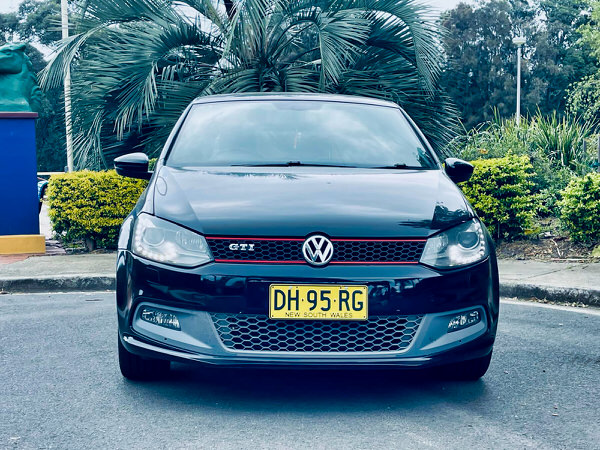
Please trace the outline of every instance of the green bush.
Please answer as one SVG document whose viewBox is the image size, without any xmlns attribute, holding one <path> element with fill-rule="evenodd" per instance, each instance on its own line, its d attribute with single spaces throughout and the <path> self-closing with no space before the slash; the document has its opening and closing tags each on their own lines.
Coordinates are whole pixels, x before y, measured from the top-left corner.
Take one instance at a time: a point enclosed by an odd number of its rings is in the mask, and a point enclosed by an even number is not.
<svg viewBox="0 0 600 450">
<path fill-rule="evenodd" d="M 592 160 L 590 153 L 586 151 L 584 142 L 592 135 L 594 126 L 593 122 L 583 122 L 576 117 L 564 116 L 560 119 L 555 111 L 552 115 L 544 116 L 538 113 L 532 120 L 534 128 L 531 144 L 534 151 L 541 154 L 552 161 L 555 167 L 562 168 L 569 168 L 575 173 L 582 175 L 590 171 Z"/>
<path fill-rule="evenodd" d="M 449 152 L 463 159 L 470 160 L 500 158 L 510 153 L 529 157 L 535 174 L 531 179 L 533 185 L 530 189 L 537 199 L 536 214 L 541 217 L 553 216 L 558 217 L 559 213 L 557 203 L 561 196 L 561 192 L 575 175 L 583 175 L 591 171 L 595 158 L 596 145 L 591 145 L 593 134 L 593 122 L 584 122 L 573 116 L 559 118 L 556 114 L 545 116 L 538 114 L 531 118 L 523 118 L 518 126 L 514 119 L 503 119 L 497 116 L 494 120 L 471 130 L 454 140 L 450 145 Z M 587 148 L 584 145 L 584 140 L 588 142 Z"/>
<path fill-rule="evenodd" d="M 87 247 L 91 249 L 96 247 L 115 248 L 117 243 L 119 229 L 124 219 L 133 208 L 148 183 L 143 180 L 136 180 L 119 176 L 114 170 L 103 172 L 86 171 L 57 175 L 50 178 L 47 192 L 49 203 L 49 215 L 55 232 L 62 234 L 65 240 L 69 242 L 79 239 L 85 240 Z"/>
<path fill-rule="evenodd" d="M 529 157 L 516 155 L 509 153 L 504 157 L 472 161 L 475 168 L 472 178 L 467 182 L 461 185 L 464 193 L 492 234 L 497 238 L 510 239 L 521 236 L 531 227 L 535 209 L 535 195 L 532 195 L 531 190 L 533 184 L 531 180 L 534 175 L 533 169 Z"/>
<path fill-rule="evenodd" d="M 563 198 L 559 202 L 561 222 L 568 232 L 573 240 L 585 242 L 596 241 L 600 239 L 600 173 L 591 173 L 584 176 L 572 180 L 567 187 L 562 193 Z"/>
<path fill-rule="evenodd" d="M 536 214 L 540 217 L 559 217 L 559 211 L 557 203 L 561 197 L 561 192 L 575 175 L 569 168 L 563 167 L 556 167 L 550 160 L 538 152 L 536 155 L 530 158 L 535 173 L 531 180 L 533 184 L 532 193 L 536 195 Z"/>
<path fill-rule="evenodd" d="M 591 166 L 594 161 L 595 154 L 584 148 L 584 141 L 588 140 L 593 136 L 594 122 L 581 120 L 575 116 L 558 117 L 556 113 L 546 116 L 539 113 L 531 118 L 523 118 L 518 126 L 513 119 L 503 119 L 497 116 L 493 121 L 481 125 L 454 139 L 449 145 L 448 152 L 466 160 L 497 158 L 505 156 L 510 152 L 517 155 L 526 155 L 532 158 L 533 165 L 540 164 L 545 172 L 537 174 L 544 177 L 540 189 L 547 188 L 549 174 L 545 173 L 550 166 L 552 170 L 566 168 L 577 174 L 582 175 L 591 171 Z"/>
<path fill-rule="evenodd" d="M 468 131 L 463 135 L 457 137 L 449 143 L 448 152 L 460 158 L 467 160 L 471 160 L 495 158 L 500 158 L 505 156 L 510 152 L 519 155 L 530 155 L 530 148 L 529 144 L 532 140 L 534 131 L 528 120 L 524 119 L 517 126 L 515 120 L 509 119 L 503 119 L 496 115 L 494 120 L 480 125 Z"/>
</svg>

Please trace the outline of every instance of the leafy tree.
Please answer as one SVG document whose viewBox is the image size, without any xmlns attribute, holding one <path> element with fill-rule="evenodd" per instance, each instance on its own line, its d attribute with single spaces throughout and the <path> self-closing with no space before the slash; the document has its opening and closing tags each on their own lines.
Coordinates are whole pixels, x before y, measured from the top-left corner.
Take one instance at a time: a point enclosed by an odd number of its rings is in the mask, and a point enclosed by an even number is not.
<svg viewBox="0 0 600 450">
<path fill-rule="evenodd" d="M 590 46 L 592 55 L 600 61 L 600 0 L 586 0 L 585 2 L 586 8 L 585 13 L 581 15 L 587 16 L 589 20 L 580 26 L 579 31 L 581 35 L 581 42 Z"/>
<path fill-rule="evenodd" d="M 19 19 L 16 13 L 9 13 L 1 14 L 0 12 L 0 44 L 14 41 L 17 35 L 19 26 Z"/>
<path fill-rule="evenodd" d="M 566 104 L 566 93 L 569 85 L 596 71 L 595 61 L 592 57 L 590 45 L 579 41 L 582 36 L 578 30 L 587 20 L 586 15 L 581 14 L 585 7 L 585 0 L 540 0 L 538 7 L 538 16 L 544 18 L 542 29 L 533 36 L 532 77 L 540 81 L 542 88 L 541 94 L 538 104 L 542 113 L 546 114 L 555 111 L 563 112 Z"/>
<path fill-rule="evenodd" d="M 66 165 L 66 137 L 64 117 L 64 94 L 62 88 L 56 88 L 46 92 L 42 99 L 42 103 L 36 123 L 36 137 L 37 159 L 38 170 L 43 171 L 63 171 Z M 35 72 L 39 72 L 45 67 L 47 63 L 41 52 L 29 44 L 26 51 L 32 63 Z"/>
<path fill-rule="evenodd" d="M 442 67 L 439 32 L 427 8 L 411 0 L 236 0 L 222 2 L 215 0 L 184 0 L 186 10 L 167 0 L 97 0 L 88 4 L 85 14 L 77 14 L 75 35 L 63 42 L 41 77 L 45 88 L 59 87 L 66 67 L 71 67 L 74 81 L 74 114 L 76 161 L 79 167 L 108 167 L 114 156 L 140 146 L 153 156 L 157 153 L 177 118 L 188 103 L 197 96 L 223 93 L 273 91 L 326 92 L 385 98 L 401 104 L 422 128 L 437 149 L 441 149 L 451 133 L 455 114 L 438 83 Z"/>
<path fill-rule="evenodd" d="M 0 42 L 4 43 L 20 40 L 30 41 L 47 46 L 51 46 L 56 42 L 61 39 L 60 22 L 60 0 L 23 0 L 19 6 L 17 12 L 5 13 L 0 13 Z"/>
<path fill-rule="evenodd" d="M 514 61 L 512 39 L 513 29 L 511 5 L 507 2 L 502 0 L 494 0 L 490 2 L 473 6 L 462 3 L 442 17 L 442 25 L 449 31 L 443 39 L 448 59 L 447 71 L 442 79 L 448 93 L 458 106 L 465 126 L 469 129 L 481 122 L 492 120 L 495 108 L 501 116 L 506 116 L 515 109 L 515 80 L 513 68 Z"/>
<path fill-rule="evenodd" d="M 528 40 L 523 50 L 522 95 L 522 109 L 525 113 L 534 114 L 539 110 L 545 115 L 554 111 L 564 113 L 566 92 L 570 84 L 596 71 L 589 44 L 580 41 L 579 29 L 587 20 L 586 15 L 582 14 L 585 0 L 492 0 L 479 2 L 474 5 L 461 4 L 443 15 L 442 24 L 448 31 L 444 41 L 448 60 L 443 84 L 451 98 L 457 103 L 464 123 L 467 128 L 492 120 L 495 109 L 503 118 L 513 115 L 516 108 L 516 49 L 512 42 L 513 36 L 522 35 Z"/>
<path fill-rule="evenodd" d="M 587 120 L 592 120 L 600 124 L 600 69 L 594 73 L 573 84 L 570 90 L 568 98 L 568 110 L 583 117 Z M 580 44 L 588 46 L 593 57 L 600 61 L 600 1 L 594 0 L 587 0 L 587 8 L 585 12 L 589 19 L 587 22 L 580 26 L 579 31 L 581 34 Z"/>
<path fill-rule="evenodd" d="M 574 115 L 580 116 L 587 121 L 592 121 L 597 124 L 600 123 L 600 71 L 583 79 L 572 86 L 569 92 L 567 103 L 567 110 Z"/>
</svg>

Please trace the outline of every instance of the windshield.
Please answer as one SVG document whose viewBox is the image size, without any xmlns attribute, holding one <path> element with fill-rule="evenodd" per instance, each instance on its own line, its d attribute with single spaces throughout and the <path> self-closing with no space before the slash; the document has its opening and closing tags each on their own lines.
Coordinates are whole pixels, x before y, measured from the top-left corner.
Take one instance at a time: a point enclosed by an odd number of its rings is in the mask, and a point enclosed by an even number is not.
<svg viewBox="0 0 600 450">
<path fill-rule="evenodd" d="M 294 100 L 243 101 L 221 102 L 194 105 L 185 120 L 167 160 L 167 165 L 175 167 L 233 165 L 316 165 L 366 167 L 435 168 L 436 163 L 399 109 L 390 107 L 338 102 Z"/>
</svg>

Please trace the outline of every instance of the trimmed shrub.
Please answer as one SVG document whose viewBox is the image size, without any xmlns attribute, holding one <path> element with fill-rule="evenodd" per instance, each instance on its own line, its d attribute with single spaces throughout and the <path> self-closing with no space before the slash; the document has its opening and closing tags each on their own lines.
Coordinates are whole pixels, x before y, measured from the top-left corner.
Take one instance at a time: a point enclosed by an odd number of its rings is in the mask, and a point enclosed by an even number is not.
<svg viewBox="0 0 600 450">
<path fill-rule="evenodd" d="M 562 192 L 563 199 L 559 202 L 561 222 L 570 235 L 573 240 L 587 242 L 600 240 L 600 173 L 591 173 L 584 176 L 572 180 L 569 184 Z"/>
<path fill-rule="evenodd" d="M 132 210 L 147 184 L 146 180 L 136 180 L 120 176 L 113 170 L 102 172 L 85 171 L 51 176 L 47 193 L 49 202 L 49 215 L 55 232 L 62 234 L 65 240 L 69 242 L 79 239 L 84 239 L 89 250 L 96 247 L 111 248 L 116 248 L 119 229 L 124 219 Z"/>
<path fill-rule="evenodd" d="M 511 239 L 521 236 L 531 227 L 535 209 L 535 196 L 530 192 L 533 185 L 531 180 L 534 175 L 532 166 L 528 156 L 519 156 L 509 153 L 505 157 L 471 161 L 475 168 L 472 178 L 467 182 L 461 185 L 463 191 L 492 235 L 498 238 Z"/>
</svg>

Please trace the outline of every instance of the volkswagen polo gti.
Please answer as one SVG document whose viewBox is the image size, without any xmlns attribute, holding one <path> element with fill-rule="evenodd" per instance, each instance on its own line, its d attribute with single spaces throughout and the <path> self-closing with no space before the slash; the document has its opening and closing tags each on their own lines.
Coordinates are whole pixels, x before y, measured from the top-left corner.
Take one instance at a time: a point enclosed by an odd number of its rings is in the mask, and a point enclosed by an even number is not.
<svg viewBox="0 0 600 450">
<path fill-rule="evenodd" d="M 122 226 L 118 246 L 117 277 L 118 343 L 120 368 L 124 376 L 136 380 L 164 373 L 172 360 L 229 366 L 378 367 L 440 368 L 457 378 L 476 379 L 484 375 L 489 365 L 498 321 L 498 274 L 492 239 L 455 183 L 467 180 L 474 169 L 464 161 L 449 158 L 442 164 L 417 126 L 397 104 L 366 98 L 328 95 L 257 94 L 204 97 L 193 102 L 182 115 L 166 143 L 153 172 L 149 172 L 146 154 L 128 154 L 114 160 L 118 174 L 150 180 L 148 187 Z"/>
</svg>

